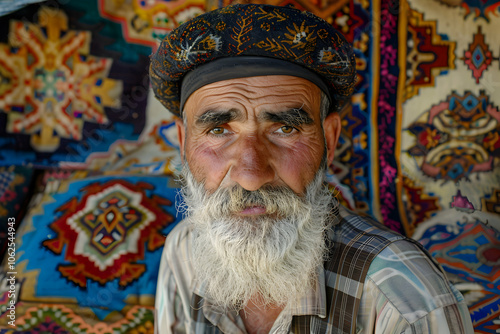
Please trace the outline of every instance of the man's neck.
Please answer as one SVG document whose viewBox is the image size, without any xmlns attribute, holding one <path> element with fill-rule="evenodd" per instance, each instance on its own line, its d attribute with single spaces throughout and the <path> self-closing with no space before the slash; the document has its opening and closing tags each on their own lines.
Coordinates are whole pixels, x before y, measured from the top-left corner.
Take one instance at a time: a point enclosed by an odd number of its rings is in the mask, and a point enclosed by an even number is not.
<svg viewBox="0 0 500 334">
<path fill-rule="evenodd" d="M 260 298 L 252 298 L 247 304 L 240 312 L 240 315 L 242 319 L 246 329 L 249 334 L 268 334 L 270 331 L 275 321 L 285 306 L 269 305 L 264 306 L 260 300 Z"/>
</svg>

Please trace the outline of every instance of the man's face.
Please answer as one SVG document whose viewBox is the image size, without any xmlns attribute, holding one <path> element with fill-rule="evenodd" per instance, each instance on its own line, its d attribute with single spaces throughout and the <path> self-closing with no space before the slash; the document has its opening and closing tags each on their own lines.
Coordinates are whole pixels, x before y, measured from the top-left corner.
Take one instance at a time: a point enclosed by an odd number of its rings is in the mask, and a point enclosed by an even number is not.
<svg viewBox="0 0 500 334">
<path fill-rule="evenodd" d="M 290 76 L 263 76 L 226 80 L 207 85 L 194 92 L 185 103 L 185 124 L 178 122 L 178 128 L 182 154 L 196 180 L 203 183 L 207 192 L 214 192 L 217 188 L 238 185 L 247 190 L 254 191 L 265 185 L 286 186 L 297 194 L 303 194 L 307 186 L 313 179 L 320 166 L 325 149 L 325 139 L 320 112 L 321 93 L 319 88 L 308 80 Z M 330 114 L 325 121 L 326 142 L 329 149 L 328 160 L 331 161 L 340 130 L 340 124 L 337 114 Z M 241 215 L 259 215 L 265 213 L 265 208 L 252 207 L 241 211 Z"/>
<path fill-rule="evenodd" d="M 324 233 L 332 200 L 330 192 L 323 185 L 325 166 L 324 156 L 329 162 L 333 157 L 333 149 L 326 154 L 325 141 L 328 148 L 334 148 L 340 129 L 338 115 L 329 115 L 322 124 L 320 117 L 321 90 L 307 80 L 288 76 L 266 76 L 222 81 L 202 87 L 190 96 L 185 105 L 185 123 L 177 122 L 182 153 L 186 162 L 183 171 L 183 193 L 187 211 L 186 220 L 193 228 L 193 264 L 198 279 L 206 283 L 207 292 L 214 302 L 225 307 L 242 307 L 254 296 L 259 296 L 264 303 L 283 305 L 289 300 L 302 295 L 311 284 L 324 253 Z"/>
</svg>

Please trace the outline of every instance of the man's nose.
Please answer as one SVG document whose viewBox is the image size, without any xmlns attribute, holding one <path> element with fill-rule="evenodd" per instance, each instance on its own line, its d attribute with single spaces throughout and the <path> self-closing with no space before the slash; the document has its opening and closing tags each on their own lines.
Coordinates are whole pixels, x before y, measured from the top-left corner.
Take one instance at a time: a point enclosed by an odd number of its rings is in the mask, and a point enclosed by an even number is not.
<svg viewBox="0 0 500 334">
<path fill-rule="evenodd" d="M 276 174 L 271 162 L 271 157 L 268 148 L 269 143 L 265 143 L 256 136 L 248 136 L 250 137 L 240 139 L 236 152 L 236 157 L 235 162 L 231 169 L 230 174 L 231 180 L 237 183 L 245 189 L 249 191 L 253 191 L 257 190 L 267 183 L 271 183 L 275 180 Z"/>
</svg>

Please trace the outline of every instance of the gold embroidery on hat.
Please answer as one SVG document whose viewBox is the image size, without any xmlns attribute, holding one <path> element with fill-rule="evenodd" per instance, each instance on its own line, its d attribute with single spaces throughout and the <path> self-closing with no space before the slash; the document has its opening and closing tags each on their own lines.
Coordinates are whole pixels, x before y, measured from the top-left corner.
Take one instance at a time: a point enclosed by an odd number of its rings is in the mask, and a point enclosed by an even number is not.
<svg viewBox="0 0 500 334">
<path fill-rule="evenodd" d="M 337 50 L 331 47 L 327 48 L 329 49 L 322 49 L 319 54 L 318 60 L 321 62 L 337 68 L 347 68 L 350 64 L 349 60 L 348 58 L 342 59 L 342 57 L 341 53 Z"/>
<path fill-rule="evenodd" d="M 247 34 L 253 30 L 252 24 L 252 20 L 253 21 L 251 17 L 240 17 L 236 22 L 236 26 L 232 28 L 233 35 L 231 33 L 231 38 L 237 43 L 236 47 L 237 51 L 237 54 L 241 54 L 245 49 L 241 49 L 242 45 L 250 40 L 250 36 Z"/>
<path fill-rule="evenodd" d="M 258 20 L 265 19 L 269 19 L 267 20 L 274 19 L 276 19 L 278 23 L 284 21 L 289 17 L 283 13 L 278 12 L 280 11 L 274 10 L 270 12 L 266 12 L 263 8 L 257 8 L 261 11 L 259 12 L 255 12 L 256 15 L 264 15 L 260 17 L 259 16 Z"/>
<path fill-rule="evenodd" d="M 305 26 L 305 21 L 303 21 L 300 27 L 293 22 L 294 30 L 287 26 L 286 28 L 291 33 L 285 33 L 285 37 L 289 39 L 282 42 L 292 45 L 292 48 L 300 48 L 306 51 L 313 51 L 315 46 L 316 36 L 313 36 L 313 32 L 311 32 L 310 28 L 315 28 L 317 25 L 311 26 Z"/>
</svg>

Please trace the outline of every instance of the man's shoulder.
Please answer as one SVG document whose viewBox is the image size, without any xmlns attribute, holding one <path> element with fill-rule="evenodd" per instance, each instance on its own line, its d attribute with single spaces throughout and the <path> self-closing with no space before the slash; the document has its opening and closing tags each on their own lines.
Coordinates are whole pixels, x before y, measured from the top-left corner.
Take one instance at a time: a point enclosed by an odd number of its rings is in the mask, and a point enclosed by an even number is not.
<svg viewBox="0 0 500 334">
<path fill-rule="evenodd" d="M 387 228 L 371 218 L 361 216 L 340 207 L 339 212 L 340 219 L 339 223 L 333 226 L 336 240 L 346 245 L 342 248 L 343 254 L 355 254 L 356 261 L 350 259 L 346 256 L 342 258 L 344 264 L 348 263 L 351 267 L 362 268 L 367 268 L 366 277 L 364 281 L 363 298 L 373 299 L 374 305 L 389 305 L 409 323 L 413 323 L 436 310 L 449 308 L 454 309 L 460 304 L 462 308 L 464 302 L 463 298 L 453 285 L 449 283 L 443 271 L 439 265 L 419 243 Z M 369 259 L 359 255 L 366 251 Z"/>
<path fill-rule="evenodd" d="M 389 268 L 389 270 L 399 267 L 403 271 L 402 266 L 411 266 L 413 259 L 423 260 L 427 268 L 435 272 L 444 277 L 441 267 L 437 263 L 418 242 L 399 233 L 388 228 L 370 217 L 357 215 L 357 214 L 340 206 L 338 215 L 340 218 L 340 222 L 332 227 L 333 233 L 330 234 L 334 242 L 339 242 L 346 245 L 344 247 L 360 248 L 371 253 L 372 257 L 368 276 L 373 275 L 380 268 Z M 415 274 L 421 273 L 416 270 Z"/>
<path fill-rule="evenodd" d="M 361 216 L 343 207 L 339 207 L 338 214 L 340 218 L 338 224 L 333 225 L 333 229 L 337 241 L 341 241 L 355 247 L 356 242 L 363 244 L 371 243 L 372 244 L 379 244 L 376 256 L 373 260 L 379 262 L 395 258 L 399 259 L 399 262 L 410 257 L 426 258 L 436 268 L 441 272 L 439 265 L 437 263 L 418 242 L 399 233 L 390 229 L 372 218 L 368 216 Z"/>
<path fill-rule="evenodd" d="M 370 266 L 367 275 L 365 293 L 371 296 L 377 305 L 389 303 L 392 309 L 400 314 L 410 325 L 430 314 L 438 314 L 435 312 L 452 312 L 448 310 L 464 313 L 467 317 L 463 296 L 458 291 L 447 279 L 442 269 L 431 256 L 415 243 L 406 240 L 402 240 L 390 244 L 375 257 Z"/>
<path fill-rule="evenodd" d="M 329 232 L 329 238 L 334 242 L 345 244 L 355 248 L 375 247 L 372 252 L 379 252 L 388 245 L 393 242 L 406 239 L 404 236 L 390 229 L 368 216 L 363 216 L 353 212 L 339 205 L 334 214 L 336 221 Z"/>
<path fill-rule="evenodd" d="M 436 280 L 447 279 L 439 265 L 424 249 L 415 242 L 411 242 L 410 239 L 403 239 L 392 243 L 379 252 L 373 260 L 367 275 L 379 286 L 390 277 L 384 276 L 389 273 L 405 280 L 413 282 L 420 279 L 428 279 L 428 274 L 435 275 Z"/>
<path fill-rule="evenodd" d="M 166 240 L 166 244 L 170 244 L 177 245 L 186 241 L 187 237 L 191 234 L 191 229 L 189 225 L 186 220 L 181 220 L 170 232 L 167 236 Z"/>
<path fill-rule="evenodd" d="M 343 242 L 349 250 L 344 252 L 352 254 L 370 250 L 372 258 L 368 261 L 357 260 L 368 266 L 363 295 L 365 299 L 368 295 L 375 300 L 375 304 L 380 305 L 389 303 L 394 311 L 398 312 L 410 324 L 438 309 L 452 308 L 464 301 L 461 295 L 447 279 L 441 267 L 418 242 L 410 238 L 405 237 L 396 232 L 391 230 L 369 217 L 360 216 L 350 211 L 340 208 L 340 221 L 335 227 L 337 240 Z"/>
<path fill-rule="evenodd" d="M 164 253 L 169 261 L 173 260 L 174 258 L 181 257 L 187 257 L 190 255 L 191 241 L 191 233 L 192 233 L 190 225 L 184 220 L 178 223 L 171 231 L 166 238 L 164 249 Z"/>
<path fill-rule="evenodd" d="M 327 247 L 328 251 L 324 265 L 325 272 L 329 278 L 328 286 L 339 291 L 343 291 L 355 285 L 361 286 L 365 281 L 368 270 L 373 261 L 382 250 L 391 244 L 400 240 L 405 240 L 405 237 L 385 227 L 369 217 L 365 217 L 352 212 L 341 206 L 337 206 L 330 217 L 332 221 L 331 227 L 327 232 Z"/>
</svg>

